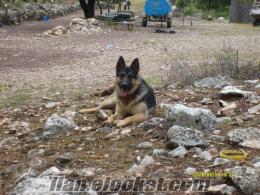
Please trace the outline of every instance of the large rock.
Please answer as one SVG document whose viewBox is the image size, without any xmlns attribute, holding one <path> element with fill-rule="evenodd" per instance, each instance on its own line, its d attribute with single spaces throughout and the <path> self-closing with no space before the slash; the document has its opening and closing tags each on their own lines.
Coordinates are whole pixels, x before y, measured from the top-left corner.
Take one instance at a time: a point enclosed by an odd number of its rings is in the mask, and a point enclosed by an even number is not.
<svg viewBox="0 0 260 195">
<path fill-rule="evenodd" d="M 238 186 L 243 193 L 247 195 L 252 195 L 258 193 L 256 192 L 260 192 L 260 180 L 259 173 L 256 169 L 246 166 L 242 166 L 244 167 L 235 167 L 230 169 L 231 174 L 232 174 L 231 178 L 234 184 Z"/>
<path fill-rule="evenodd" d="M 251 148 L 255 148 L 260 149 L 260 129 L 258 128 L 249 127 L 244 129 L 242 128 L 234 129 L 228 132 L 229 141 L 238 143 L 239 145 Z"/>
<path fill-rule="evenodd" d="M 16 185 L 12 193 L 10 194 L 31 194 L 44 195 L 48 195 L 55 194 L 56 190 L 59 190 L 58 194 L 62 195 L 69 194 L 68 191 L 72 191 L 75 189 L 79 189 L 79 186 L 80 187 L 76 181 L 77 180 L 67 179 L 63 176 L 65 175 L 61 175 L 61 171 L 55 167 L 51 167 L 42 173 L 37 177 L 33 176 L 27 176 L 22 180 Z M 64 180 L 57 180 L 63 182 L 59 185 L 52 185 L 56 183 L 52 181 L 53 176 L 59 177 L 59 176 Z M 83 194 L 90 195 L 94 195 L 98 194 L 92 189 L 88 189 L 86 186 L 86 192 Z"/>
<path fill-rule="evenodd" d="M 60 133 L 73 130 L 77 128 L 78 128 L 76 124 L 72 121 L 64 117 L 61 117 L 57 115 L 53 115 L 47 119 L 44 125 L 44 131 L 42 135 L 45 138 L 53 136 Z"/>
<path fill-rule="evenodd" d="M 256 93 L 248 91 L 245 91 L 233 86 L 227 86 L 223 88 L 219 93 L 220 96 L 234 96 L 243 97 L 247 97 Z"/>
<path fill-rule="evenodd" d="M 205 143 L 202 138 L 203 138 L 203 134 L 202 132 L 198 130 L 185 127 L 177 126 L 173 126 L 168 130 L 167 135 L 168 140 L 167 147 L 171 148 L 175 148 L 179 146 L 190 147 L 200 146 L 204 146 L 205 144 Z"/>
<path fill-rule="evenodd" d="M 231 79 L 229 78 L 224 76 L 220 76 L 220 75 L 216 77 L 205 78 L 201 80 L 194 83 L 194 84 L 196 87 L 209 88 L 221 88 L 223 87 L 232 84 L 230 83 Z"/>
<path fill-rule="evenodd" d="M 171 104 L 164 104 L 163 106 L 165 109 L 165 114 L 168 122 L 173 125 L 177 125 L 186 127 L 193 128 L 200 130 L 214 130 L 216 127 L 217 123 L 217 119 L 215 115 L 209 110 L 205 109 L 193 108 L 185 106 L 181 104 L 169 105 Z"/>
</svg>

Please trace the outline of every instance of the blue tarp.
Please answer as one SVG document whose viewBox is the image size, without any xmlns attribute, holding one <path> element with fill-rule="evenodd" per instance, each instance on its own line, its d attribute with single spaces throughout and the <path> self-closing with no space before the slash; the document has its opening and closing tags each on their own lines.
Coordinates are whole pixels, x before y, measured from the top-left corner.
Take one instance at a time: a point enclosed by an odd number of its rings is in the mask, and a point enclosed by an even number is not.
<svg viewBox="0 0 260 195">
<path fill-rule="evenodd" d="M 144 9 L 145 13 L 149 16 L 153 16 L 158 17 L 165 16 L 172 11 L 171 3 L 167 0 L 146 0 Z"/>
</svg>

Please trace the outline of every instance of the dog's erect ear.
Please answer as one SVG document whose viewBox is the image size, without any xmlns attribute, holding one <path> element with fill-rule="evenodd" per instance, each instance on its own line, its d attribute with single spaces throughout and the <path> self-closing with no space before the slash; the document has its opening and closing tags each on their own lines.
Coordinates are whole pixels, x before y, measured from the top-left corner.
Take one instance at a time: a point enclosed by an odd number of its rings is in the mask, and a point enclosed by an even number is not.
<svg viewBox="0 0 260 195">
<path fill-rule="evenodd" d="M 117 76 L 125 66 L 126 66 L 124 58 L 121 56 L 120 55 L 118 62 L 117 61 L 116 72 Z"/>
<path fill-rule="evenodd" d="M 136 76 L 138 75 L 139 69 L 139 59 L 137 58 L 135 59 L 134 59 L 130 67 L 133 71 Z"/>
</svg>

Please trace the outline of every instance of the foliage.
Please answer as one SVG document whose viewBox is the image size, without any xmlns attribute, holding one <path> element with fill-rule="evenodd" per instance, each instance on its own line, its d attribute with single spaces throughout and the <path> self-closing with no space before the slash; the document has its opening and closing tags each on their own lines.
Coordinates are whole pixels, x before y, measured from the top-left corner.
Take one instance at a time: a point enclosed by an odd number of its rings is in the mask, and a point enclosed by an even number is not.
<svg viewBox="0 0 260 195">
<path fill-rule="evenodd" d="M 185 15 L 191 15 L 198 12 L 202 13 L 202 18 L 209 20 L 214 18 L 222 16 L 223 17 L 228 17 L 230 2 L 231 4 L 231 0 L 221 0 L 215 1 L 217 0 L 177 0 L 176 2 L 176 6 L 179 7 L 184 8 Z M 191 1 L 192 1 L 192 6 L 189 4 L 191 4 Z M 191 6 L 191 10 L 190 7 L 190 5 Z"/>
</svg>

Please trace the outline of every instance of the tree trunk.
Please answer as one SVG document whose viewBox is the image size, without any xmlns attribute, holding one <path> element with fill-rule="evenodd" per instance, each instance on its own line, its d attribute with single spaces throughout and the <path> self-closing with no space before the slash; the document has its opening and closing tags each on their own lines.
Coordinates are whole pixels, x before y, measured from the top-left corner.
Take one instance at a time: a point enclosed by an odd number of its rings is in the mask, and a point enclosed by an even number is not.
<svg viewBox="0 0 260 195">
<path fill-rule="evenodd" d="M 81 7 L 84 13 L 85 18 L 91 18 L 95 17 L 95 0 L 88 0 L 88 2 L 87 4 L 85 0 L 79 0 Z"/>
</svg>

